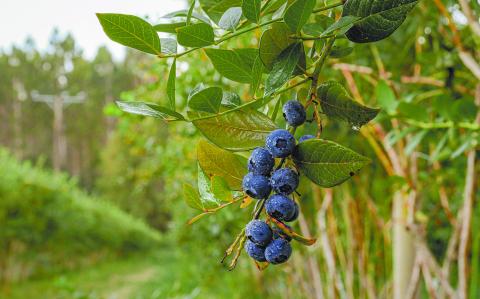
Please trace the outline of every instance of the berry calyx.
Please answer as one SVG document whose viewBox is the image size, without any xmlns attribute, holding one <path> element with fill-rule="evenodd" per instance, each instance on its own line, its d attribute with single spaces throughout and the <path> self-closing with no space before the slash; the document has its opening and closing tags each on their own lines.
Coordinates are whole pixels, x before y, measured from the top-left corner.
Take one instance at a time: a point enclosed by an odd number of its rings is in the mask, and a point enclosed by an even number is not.
<svg viewBox="0 0 480 299">
<path fill-rule="evenodd" d="M 269 134 L 266 139 L 266 147 L 273 157 L 278 158 L 284 158 L 290 155 L 293 151 L 295 147 L 296 142 L 294 137 L 289 131 L 281 129 L 277 129 Z"/>
<path fill-rule="evenodd" d="M 270 180 L 272 188 L 279 194 L 288 195 L 295 191 L 298 186 L 299 182 L 299 177 L 297 173 L 293 170 L 289 168 L 282 168 L 275 171 L 272 175 Z"/>
<path fill-rule="evenodd" d="M 281 194 L 274 194 L 267 200 L 265 208 L 266 208 L 267 214 L 276 219 L 280 221 L 285 221 L 292 218 L 294 216 L 296 207 L 295 206 L 295 202 L 286 196 Z"/>
<path fill-rule="evenodd" d="M 246 227 L 245 232 L 247 239 L 259 246 L 267 246 L 271 241 L 273 237 L 272 231 L 269 225 L 263 221 L 259 220 L 253 220 L 248 223 Z"/>
<path fill-rule="evenodd" d="M 301 125 L 305 122 L 306 118 L 306 112 L 302 104 L 296 100 L 292 100 L 284 104 L 282 111 L 283 111 L 283 115 L 289 125 L 293 127 L 296 127 Z"/>
<path fill-rule="evenodd" d="M 275 163 L 274 159 L 268 150 L 259 147 L 259 148 L 254 149 L 248 161 L 248 170 L 254 174 L 267 175 L 271 172 L 273 168 Z"/>
<path fill-rule="evenodd" d="M 269 181 L 268 177 L 250 172 L 246 175 L 244 177 L 242 182 L 242 186 L 245 193 L 249 196 L 256 199 L 260 199 L 267 198 L 271 191 L 271 185 Z"/>
<path fill-rule="evenodd" d="M 289 258 L 292 252 L 292 249 L 290 243 L 286 240 L 282 238 L 279 238 L 274 240 L 266 247 L 265 252 L 265 256 L 267 261 L 272 264 L 280 264 L 286 262 Z"/>
</svg>

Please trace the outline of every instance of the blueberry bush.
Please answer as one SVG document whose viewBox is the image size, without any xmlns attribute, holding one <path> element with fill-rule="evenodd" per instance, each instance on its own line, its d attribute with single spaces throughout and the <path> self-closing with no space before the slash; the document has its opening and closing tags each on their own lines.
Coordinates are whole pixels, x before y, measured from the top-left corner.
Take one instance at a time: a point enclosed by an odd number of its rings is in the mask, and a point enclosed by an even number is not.
<svg viewBox="0 0 480 299">
<path fill-rule="evenodd" d="M 385 39 L 401 26 L 418 0 L 351 0 L 325 3 L 313 0 L 228 0 L 193 0 L 188 10 L 176 12 L 166 15 L 173 21 L 154 25 L 136 16 L 120 14 L 98 13 L 98 18 L 107 36 L 118 43 L 171 61 L 167 85 L 168 105 L 162 106 L 148 102 L 128 101 L 117 102 L 119 108 L 126 112 L 157 118 L 166 122 L 183 122 L 193 124 L 208 141 L 201 140 L 197 147 L 198 169 L 198 188 L 184 184 L 184 197 L 187 205 L 202 212 L 189 223 L 237 203 L 244 209 L 254 202 L 251 220 L 226 251 L 224 259 L 231 256 L 230 268 L 234 268 L 243 249 L 255 260 L 261 270 L 269 264 L 280 264 L 288 260 L 292 252 L 290 241 L 294 240 L 306 245 L 312 245 L 317 240 L 300 235 L 289 227 L 286 223 L 296 220 L 301 212 L 301 194 L 296 190 L 301 180 L 307 179 L 320 187 L 329 188 L 339 185 L 354 176 L 369 163 L 370 159 L 333 141 L 322 139 L 323 124 L 327 118 L 345 122 L 356 132 L 378 115 L 379 109 L 366 106 L 354 99 L 340 82 L 321 79 L 320 75 L 329 59 L 346 57 L 352 50 L 351 44 L 376 42 Z M 184 56 L 196 51 L 203 51 L 219 75 L 227 80 L 249 85 L 249 92 L 241 95 L 227 90 L 222 86 L 206 86 L 201 83 L 188 94 L 187 109 L 178 109 L 176 94 L 177 65 Z M 255 48 L 222 47 L 252 31 L 262 35 Z M 306 123 L 316 125 L 316 134 L 296 137 L 297 129 Z M 282 106 L 281 95 L 292 92 L 294 96 Z M 285 129 L 278 128 L 281 121 L 278 116 L 281 109 L 285 123 Z"/>
</svg>

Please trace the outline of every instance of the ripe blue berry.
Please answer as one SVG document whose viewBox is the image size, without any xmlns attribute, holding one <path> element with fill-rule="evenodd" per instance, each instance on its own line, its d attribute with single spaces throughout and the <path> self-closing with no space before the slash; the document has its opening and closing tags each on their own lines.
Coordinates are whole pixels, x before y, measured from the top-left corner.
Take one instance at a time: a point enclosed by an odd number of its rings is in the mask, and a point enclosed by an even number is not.
<svg viewBox="0 0 480 299">
<path fill-rule="evenodd" d="M 254 149 L 248 161 L 248 170 L 256 174 L 264 175 L 268 175 L 272 170 L 275 162 L 274 159 L 268 150 L 259 147 L 259 148 Z"/>
<path fill-rule="evenodd" d="M 244 176 L 242 186 L 243 184 L 243 189 L 246 194 L 251 197 L 257 199 L 267 198 L 271 191 L 271 186 L 269 180 L 266 176 L 255 174 L 251 172 Z"/>
<path fill-rule="evenodd" d="M 293 170 L 289 168 L 282 168 L 275 171 L 272 175 L 270 180 L 272 188 L 278 193 L 288 195 L 295 191 L 298 186 L 299 182 L 299 178 L 297 173 Z"/>
<path fill-rule="evenodd" d="M 259 220 L 252 220 L 247 224 L 245 232 L 247 238 L 251 241 L 257 245 L 265 247 L 269 244 L 272 239 L 273 234 L 271 229 L 269 225 L 263 221 Z"/>
<path fill-rule="evenodd" d="M 305 135 L 301 137 L 300 136 L 299 143 L 310 139 L 314 139 L 316 137 L 312 135 Z"/>
<path fill-rule="evenodd" d="M 295 127 L 302 125 L 305 121 L 306 119 L 306 112 L 303 106 L 300 102 L 293 100 L 286 102 L 283 108 L 283 115 L 287 122 L 290 126 Z"/>
<path fill-rule="evenodd" d="M 290 222 L 294 221 L 298 218 L 299 214 L 299 208 L 297 203 L 295 202 L 294 201 L 294 205 L 295 207 L 294 212 L 290 218 L 285 219 L 285 222 Z"/>
<path fill-rule="evenodd" d="M 280 221 L 285 221 L 293 217 L 295 212 L 295 202 L 286 196 L 281 194 L 274 194 L 267 200 L 265 208 L 266 208 L 267 214 L 276 219 Z"/>
<path fill-rule="evenodd" d="M 265 251 L 265 256 L 267 261 L 272 264 L 280 264 L 286 262 L 289 258 L 292 252 L 292 249 L 290 243 L 286 240 L 281 238 L 273 240 L 266 248 Z"/>
<path fill-rule="evenodd" d="M 289 236 L 283 231 L 280 228 L 276 227 L 272 229 L 273 233 L 273 239 L 283 238 L 289 242 L 293 239 Z"/>
<path fill-rule="evenodd" d="M 266 139 L 266 147 L 272 155 L 274 157 L 284 158 L 290 155 L 293 151 L 295 147 L 295 139 L 289 131 L 281 129 L 277 129 L 269 134 Z"/>
<path fill-rule="evenodd" d="M 265 254 L 265 248 L 258 245 L 249 240 L 247 240 L 245 244 L 245 249 L 248 255 L 254 259 L 255 260 L 260 262 L 264 262 L 266 261 Z"/>
</svg>

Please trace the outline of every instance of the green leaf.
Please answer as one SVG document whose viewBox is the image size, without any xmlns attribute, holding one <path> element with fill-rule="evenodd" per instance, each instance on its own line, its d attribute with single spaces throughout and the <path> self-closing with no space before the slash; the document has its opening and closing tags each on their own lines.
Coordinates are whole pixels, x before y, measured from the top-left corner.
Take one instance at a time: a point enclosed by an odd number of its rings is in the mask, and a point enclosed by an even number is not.
<svg viewBox="0 0 480 299">
<path fill-rule="evenodd" d="M 198 163 L 197 183 L 200 199 L 204 208 L 208 209 L 218 207 L 219 203 L 219 202 L 215 197 L 211 189 L 210 179 L 206 176 L 204 172 Z"/>
<path fill-rule="evenodd" d="M 111 40 L 126 46 L 148 53 L 157 55 L 161 54 L 161 47 L 160 40 L 156 32 L 150 24 L 137 16 L 129 15 L 105 13 L 98 13 L 97 16 L 102 26 L 104 31 Z"/>
<path fill-rule="evenodd" d="M 184 9 L 184 10 L 175 11 L 163 16 L 162 18 L 167 18 L 184 17 L 188 17 L 189 13 L 189 10 Z M 210 24 L 210 20 L 205 16 L 204 15 L 193 12 L 192 11 L 191 17 L 208 24 Z"/>
<path fill-rule="evenodd" d="M 298 144 L 294 152 L 293 157 L 294 162 L 298 169 L 313 182 L 322 187 L 332 187 L 340 184 L 347 180 L 358 172 L 361 168 L 370 163 L 369 159 L 355 152 L 336 143 L 330 141 L 318 139 L 311 139 Z"/>
<path fill-rule="evenodd" d="M 170 107 L 171 109 L 175 111 L 176 107 L 176 101 L 175 97 L 176 89 L 176 83 L 175 85 L 176 79 L 176 59 L 174 59 L 171 67 L 170 70 L 167 83 L 167 95 L 169 99 Z"/>
<path fill-rule="evenodd" d="M 292 76 L 301 57 L 303 52 L 303 48 L 302 43 L 295 43 L 286 49 L 279 55 L 278 59 L 274 62 L 272 70 L 269 75 L 266 82 L 265 91 L 265 96 L 268 96 L 272 94 L 278 89 L 284 85 Z"/>
<path fill-rule="evenodd" d="M 182 27 L 177 29 L 177 35 L 178 43 L 186 47 L 202 47 L 212 45 L 214 42 L 214 33 L 213 29 L 210 25 L 203 23 L 193 24 L 188 26 Z"/>
<path fill-rule="evenodd" d="M 360 18 L 355 16 L 343 16 L 343 17 L 339 19 L 339 20 L 328 27 L 320 36 L 322 37 L 327 36 L 338 30 L 341 30 L 336 34 L 339 35 L 343 34 L 348 30 L 353 27 L 356 21 L 360 20 Z"/>
<path fill-rule="evenodd" d="M 117 101 L 116 104 L 122 111 L 134 114 L 153 117 L 158 118 L 164 120 L 185 120 L 185 118 L 180 114 L 170 109 L 152 103 L 140 102 L 133 102 Z"/>
<path fill-rule="evenodd" d="M 316 3 L 316 0 L 297 0 L 289 6 L 285 12 L 284 17 L 285 23 L 289 26 L 290 30 L 294 32 L 299 33 L 308 20 L 312 13 Z"/>
<path fill-rule="evenodd" d="M 222 89 L 219 87 L 210 87 L 198 91 L 190 95 L 188 105 L 193 110 L 206 112 L 211 113 L 218 113 L 221 103 L 223 95 Z"/>
<path fill-rule="evenodd" d="M 216 177 L 214 176 L 222 177 L 226 182 L 230 190 L 241 190 L 243 177 L 247 174 L 247 169 L 246 164 L 241 162 L 233 153 L 222 149 L 212 144 L 202 140 L 197 144 L 197 158 L 200 166 L 209 177 Z"/>
<path fill-rule="evenodd" d="M 205 52 L 211 61 L 216 70 L 223 76 L 233 81 L 243 83 L 252 83 L 253 78 L 252 75 L 252 66 L 249 66 L 245 61 L 239 54 L 238 52 L 232 50 L 212 49 L 205 49 Z"/>
<path fill-rule="evenodd" d="M 238 94 L 232 92 L 224 91 L 223 94 L 222 98 L 221 105 L 228 107 L 237 107 L 241 105 L 241 100 Z"/>
<path fill-rule="evenodd" d="M 260 19 L 261 5 L 261 0 L 243 0 L 242 6 L 242 10 L 244 15 L 247 19 L 253 23 L 257 23 L 258 24 Z"/>
<path fill-rule="evenodd" d="M 259 146 L 263 146 L 267 135 L 272 131 L 276 129 L 276 125 L 265 115 L 255 110 L 243 109 L 211 117 L 192 120 L 193 124 L 200 130 L 205 137 L 218 146 L 228 150 L 237 151 L 249 150 Z"/>
<path fill-rule="evenodd" d="M 426 109 L 423 107 L 417 104 L 405 102 L 400 102 L 397 109 L 400 115 L 405 118 L 414 120 L 419 121 L 429 121 L 429 115 Z"/>
<path fill-rule="evenodd" d="M 358 43 L 363 43 L 379 41 L 391 35 L 404 21 L 407 15 L 419 1 L 417 0 L 385 0 L 380 2 L 376 0 L 348 0 L 345 4 L 343 10 L 343 16 L 354 16 L 359 18 L 349 30 L 346 34 L 347 38 L 352 41 Z"/>
<path fill-rule="evenodd" d="M 165 23 L 154 25 L 153 27 L 157 32 L 174 33 L 175 35 L 177 27 L 178 28 L 183 27 L 187 25 L 186 22 L 176 22 L 174 23 Z"/>
<path fill-rule="evenodd" d="M 167 54 L 176 54 L 177 52 L 177 43 L 175 39 L 169 38 L 160 38 L 161 42 L 161 49 L 162 53 Z"/>
<path fill-rule="evenodd" d="M 256 95 L 255 94 L 259 87 L 262 81 L 262 75 L 265 69 L 263 64 L 259 56 L 257 54 L 252 68 L 252 81 L 251 86 L 252 90 L 252 94 Z"/>
<path fill-rule="evenodd" d="M 350 46 L 344 47 L 340 47 L 334 46 L 336 47 L 333 47 L 330 53 L 330 57 L 335 58 L 341 58 L 345 57 L 349 55 L 353 52 L 353 47 L 348 47 Z"/>
<path fill-rule="evenodd" d="M 428 130 L 423 130 L 413 135 L 413 137 L 412 138 L 408 140 L 407 145 L 406 145 L 404 150 L 406 155 L 409 156 L 410 156 L 421 142 L 428 132 Z"/>
<path fill-rule="evenodd" d="M 317 92 L 323 112 L 329 116 L 348 122 L 354 129 L 358 129 L 376 117 L 376 116 L 380 110 L 364 106 L 354 101 L 342 85 L 335 81 L 327 81 L 319 86 Z"/>
<path fill-rule="evenodd" d="M 395 95 L 393 91 L 384 80 L 380 80 L 375 89 L 377 102 L 379 106 L 390 114 L 395 113 L 397 107 L 399 102 L 396 99 Z"/>
<path fill-rule="evenodd" d="M 263 63 L 268 70 L 272 69 L 274 63 L 279 55 L 287 48 L 296 41 L 290 37 L 293 33 L 291 32 L 286 24 L 282 22 L 283 23 L 274 23 L 271 29 L 266 30 L 262 35 L 260 42 L 259 51 L 260 58 Z"/>
<path fill-rule="evenodd" d="M 211 179 L 211 190 L 215 197 L 216 198 L 222 201 L 227 202 L 231 201 L 232 199 L 232 193 L 227 182 L 223 177 L 219 176 L 213 176 Z"/>
<path fill-rule="evenodd" d="M 214 22 L 218 24 L 222 16 L 229 8 L 234 7 L 240 7 L 242 4 L 242 0 L 199 0 L 201 6 L 204 11 Z"/>
<path fill-rule="evenodd" d="M 238 24 L 241 18 L 242 14 L 242 9 L 239 7 L 231 7 L 224 13 L 218 23 L 219 27 L 225 30 L 232 31 L 234 31 Z"/>
<path fill-rule="evenodd" d="M 188 184 L 184 184 L 183 187 L 183 191 L 184 199 L 187 205 L 192 208 L 197 210 L 204 211 L 204 208 L 202 203 L 200 199 L 198 191 L 195 188 Z"/>
<path fill-rule="evenodd" d="M 196 1 L 194 0 L 193 0 L 191 4 L 187 13 L 186 22 L 186 24 L 187 26 L 191 24 L 191 20 Z"/>
</svg>

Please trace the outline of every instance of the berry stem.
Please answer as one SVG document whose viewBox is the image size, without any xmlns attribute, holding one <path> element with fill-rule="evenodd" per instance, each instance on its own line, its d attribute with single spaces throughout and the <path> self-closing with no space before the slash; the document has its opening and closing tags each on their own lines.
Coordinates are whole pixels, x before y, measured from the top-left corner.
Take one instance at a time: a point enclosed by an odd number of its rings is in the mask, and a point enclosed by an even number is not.
<svg viewBox="0 0 480 299">
<path fill-rule="evenodd" d="M 301 85 L 311 80 L 310 76 L 309 78 L 302 79 L 302 80 L 290 86 L 284 88 L 276 92 L 266 100 L 266 98 L 264 97 L 250 101 L 234 108 L 215 114 L 213 114 L 188 120 L 186 121 L 191 122 L 201 120 L 218 117 L 219 116 L 223 115 L 255 105 L 260 103 L 263 105 L 262 106 L 268 103 L 278 95 L 284 93 Z"/>
<path fill-rule="evenodd" d="M 253 219 L 259 219 L 261 213 L 265 205 L 266 200 L 265 199 L 261 199 L 260 205 L 258 209 L 256 211 L 254 215 Z"/>
<path fill-rule="evenodd" d="M 268 25 L 272 23 L 283 21 L 283 17 L 279 17 L 256 25 L 251 27 L 245 28 L 237 31 L 233 33 L 228 33 L 224 35 L 215 41 L 213 45 L 218 45 L 235 37 Z M 195 47 L 180 53 L 174 54 L 170 54 L 166 55 L 160 54 L 157 56 L 160 58 L 164 58 L 173 57 L 178 58 L 196 50 L 203 49 L 203 47 Z M 312 13 L 317 13 L 337 7 L 343 5 L 342 1 L 327 5 L 314 10 Z M 244 23 L 239 26 L 242 26 L 247 23 Z"/>
<path fill-rule="evenodd" d="M 236 247 L 237 247 L 237 245 L 240 241 L 245 235 L 245 227 L 237 236 L 233 243 L 231 244 L 225 252 L 221 261 L 222 265 L 223 263 L 227 257 L 231 255 Z"/>
</svg>

